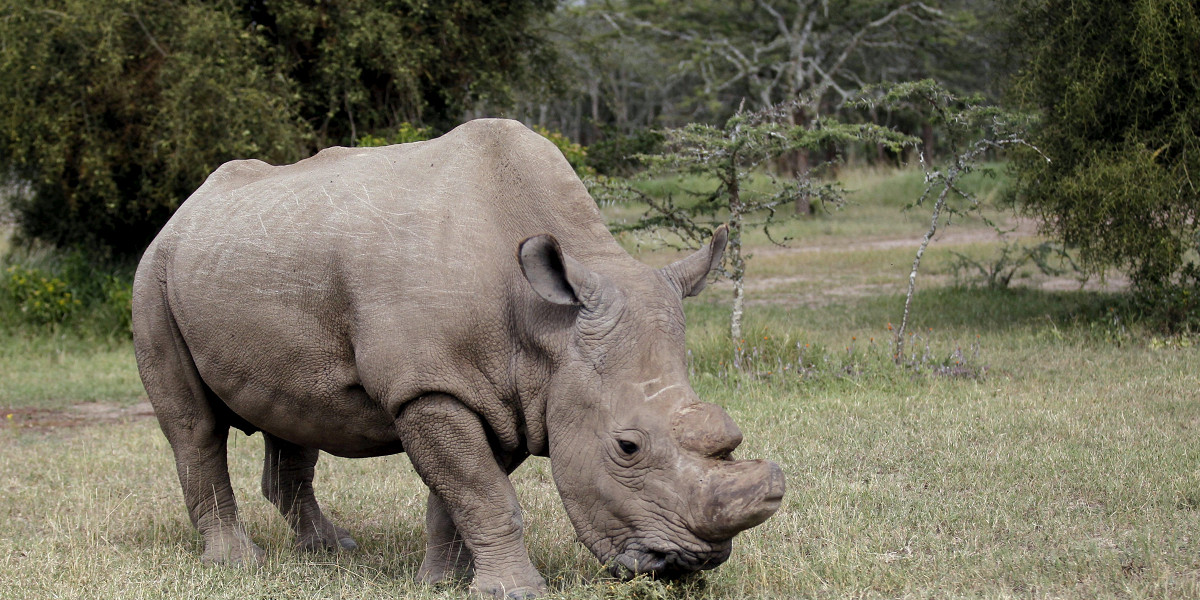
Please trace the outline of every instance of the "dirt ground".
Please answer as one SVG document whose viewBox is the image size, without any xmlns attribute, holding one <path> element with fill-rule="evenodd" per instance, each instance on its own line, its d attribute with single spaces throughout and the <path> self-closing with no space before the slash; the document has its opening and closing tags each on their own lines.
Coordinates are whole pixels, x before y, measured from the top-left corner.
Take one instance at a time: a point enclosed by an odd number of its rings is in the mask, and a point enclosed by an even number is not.
<svg viewBox="0 0 1200 600">
<path fill-rule="evenodd" d="M 20 408 L 8 408 L 0 407 L 0 428 L 14 427 L 45 430 L 124 422 L 154 417 L 154 411 L 147 399 L 130 406 L 99 402 L 80 403 L 64 409 Z"/>
<path fill-rule="evenodd" d="M 755 249 L 754 258 L 796 257 L 798 261 L 813 253 L 834 253 L 911 248 L 913 257 L 924 236 L 917 236 L 881 238 L 863 240 L 847 239 L 832 243 L 799 243 Z M 895 281 L 890 283 L 843 282 L 822 286 L 819 292 L 793 293 L 792 302 L 810 306 L 821 306 L 842 300 L 886 293 L 903 293 L 907 287 L 912 258 L 902 267 L 897 267 Z M 1069 276 L 1054 276 L 1036 273 L 1032 277 L 1014 278 L 1011 285 L 1032 287 L 1049 291 L 1087 290 L 1092 291 L 1120 291 L 1128 288 L 1129 282 L 1125 275 L 1117 274 L 1103 278 L 1092 277 L 1085 279 Z M 816 284 L 829 283 L 828 273 L 815 273 L 767 277 L 747 276 L 746 290 L 760 298 L 750 300 L 750 304 L 779 302 L 788 293 L 780 289 L 802 284 Z M 952 228 L 937 232 L 929 244 L 930 249 L 997 242 L 999 238 L 994 230 L 977 228 Z M 1037 239 L 1036 223 L 1028 219 L 1020 219 L 1008 224 L 1013 227 L 1007 236 L 1010 241 Z M 949 276 L 919 272 L 917 286 L 944 285 L 951 283 Z"/>
</svg>

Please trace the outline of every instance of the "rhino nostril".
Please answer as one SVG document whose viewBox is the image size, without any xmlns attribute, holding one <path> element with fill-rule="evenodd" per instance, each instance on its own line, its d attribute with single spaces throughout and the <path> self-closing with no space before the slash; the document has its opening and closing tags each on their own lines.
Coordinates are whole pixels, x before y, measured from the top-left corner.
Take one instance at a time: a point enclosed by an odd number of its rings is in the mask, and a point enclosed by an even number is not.
<svg viewBox="0 0 1200 600">
<path fill-rule="evenodd" d="M 668 563 L 668 554 L 662 551 L 654 550 L 628 550 L 615 557 L 614 561 L 620 568 L 615 570 L 610 569 L 610 571 L 622 578 L 628 578 L 638 574 L 647 573 L 657 573 L 665 569 Z"/>
<path fill-rule="evenodd" d="M 654 550 L 646 552 L 648 566 L 651 566 L 651 570 L 661 570 L 666 564 L 667 560 L 667 556 L 665 552 Z"/>
</svg>

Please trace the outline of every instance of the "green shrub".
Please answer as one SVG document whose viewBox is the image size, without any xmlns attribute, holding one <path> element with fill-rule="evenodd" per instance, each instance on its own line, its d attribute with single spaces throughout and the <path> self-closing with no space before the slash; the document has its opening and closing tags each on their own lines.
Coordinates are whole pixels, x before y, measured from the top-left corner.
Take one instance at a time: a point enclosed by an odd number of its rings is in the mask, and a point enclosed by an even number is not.
<svg viewBox="0 0 1200 600">
<path fill-rule="evenodd" d="M 595 175 L 595 170 L 587 164 L 587 150 L 581 145 L 572 141 L 560 132 L 551 130 L 535 124 L 533 130 L 550 141 L 559 149 L 570 164 L 580 176 Z"/>
<path fill-rule="evenodd" d="M 427 140 L 433 137 L 431 128 L 418 126 L 408 122 L 404 122 L 390 134 L 378 135 L 367 133 L 357 139 L 355 145 L 359 147 L 374 147 L 415 142 Z"/>
<path fill-rule="evenodd" d="M 133 264 L 89 256 L 81 250 L 69 252 L 30 252 L 26 250 L 9 254 L 0 281 L 0 315 L 4 316 L 5 329 L 32 328 L 64 328 L 88 335 L 128 337 L 131 332 L 131 319 Z"/>
<path fill-rule="evenodd" d="M 522 84 L 554 80 L 559 71 L 549 68 L 553 52 L 537 28 L 557 4 L 548 0 L 489 2 L 481 0 L 366 0 L 351 2 L 163 2 L 155 0 L 0 0 L 0 178 L 28 185 L 31 192 L 12 205 L 21 236 L 60 246 L 104 246 L 128 258 L 142 251 L 180 203 L 216 168 L 230 159 L 259 158 L 275 164 L 290 163 L 324 147 L 349 142 L 361 131 L 381 131 L 403 120 L 421 120 L 439 127 L 449 126 L 481 98 L 503 104 Z"/>
<path fill-rule="evenodd" d="M 641 169 L 643 164 L 635 156 L 656 154 L 660 152 L 664 137 L 660 132 L 648 129 L 640 129 L 629 134 L 624 135 L 607 128 L 604 139 L 591 144 L 587 149 L 587 164 L 599 174 L 611 176 L 628 176 Z"/>
<path fill-rule="evenodd" d="M 64 322 L 77 311 L 83 303 L 64 281 L 39 269 L 26 267 L 21 265 L 10 265 L 4 272 L 4 287 L 5 301 L 14 317 L 34 325 L 42 325 Z"/>
<path fill-rule="evenodd" d="M 1164 325 L 1174 327 L 1197 320 L 1195 301 L 1188 299 L 1200 258 L 1200 192 L 1195 183 L 1200 164 L 1200 6 L 1194 0 L 1022 0 L 1017 6 L 1017 37 L 1028 60 L 1015 81 L 1018 98 L 1042 113 L 1041 123 L 1029 139 L 1041 152 L 1025 151 L 1014 154 L 1019 193 L 1028 211 L 1041 217 L 1045 230 L 1079 251 L 1082 266 L 1096 273 L 1112 266 L 1127 270 L 1147 314 L 1169 319 Z"/>
</svg>

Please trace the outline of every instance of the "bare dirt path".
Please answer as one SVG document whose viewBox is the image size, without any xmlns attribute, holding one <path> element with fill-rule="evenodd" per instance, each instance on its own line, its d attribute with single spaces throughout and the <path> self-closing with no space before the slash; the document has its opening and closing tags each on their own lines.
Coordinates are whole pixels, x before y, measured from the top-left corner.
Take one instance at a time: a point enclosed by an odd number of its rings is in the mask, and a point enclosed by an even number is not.
<svg viewBox="0 0 1200 600">
<path fill-rule="evenodd" d="M 894 281 L 883 283 L 876 276 L 872 282 L 862 281 L 852 276 L 831 277 L 829 273 L 804 273 L 756 277 L 753 273 L 753 259 L 746 280 L 747 291 L 758 296 L 749 300 L 751 304 L 796 303 L 811 306 L 820 306 L 848 299 L 880 294 L 902 292 L 907 284 L 912 259 L 910 255 L 902 265 L 897 265 Z M 843 253 L 880 250 L 910 249 L 914 255 L 923 238 L 922 233 L 903 237 L 884 237 L 864 239 L 845 238 L 809 243 L 793 242 L 786 246 L 759 247 L 753 250 L 753 258 L 787 261 L 790 256 L 800 260 L 815 253 Z M 1034 271 L 1029 277 L 1016 277 L 1011 285 L 1030 287 L 1048 291 L 1088 290 L 1095 291 L 1119 291 L 1128 287 L 1128 280 L 1120 274 L 1103 279 L 1093 278 L 1083 281 L 1076 277 L 1047 275 Z M 952 226 L 938 231 L 931 241 L 929 248 L 940 248 L 999 242 L 1001 238 L 993 228 L 974 226 Z M 1035 220 L 1018 218 L 1003 223 L 1007 232 L 1003 239 L 1015 242 L 1022 241 L 1032 244 L 1039 239 Z M 934 275 L 922 272 L 918 279 L 918 286 L 947 285 L 951 278 L 947 275 Z M 818 288 L 806 291 L 787 291 L 798 286 Z"/>
<path fill-rule="evenodd" d="M 910 248 L 915 252 L 923 238 L 924 233 L 912 236 L 864 239 L 847 238 L 825 243 L 791 243 L 786 246 L 772 246 L 753 250 L 756 256 L 772 256 L 818 252 L 845 252 L 902 248 Z M 1000 238 L 992 228 L 950 226 L 941 228 L 931 241 L 930 245 L 959 245 L 994 242 Z M 1015 240 L 1037 236 L 1036 223 L 1029 219 L 1017 219 L 1007 224 L 1013 230 L 1007 234 L 1008 239 Z"/>
<path fill-rule="evenodd" d="M 44 430 L 126 422 L 154 417 L 153 409 L 148 401 L 144 400 L 136 404 L 125 406 L 102 402 L 92 402 L 77 404 L 66 408 L 50 409 L 25 407 L 21 408 L 8 408 L 0 407 L 0 429 L 11 428 L 19 428 Z"/>
</svg>

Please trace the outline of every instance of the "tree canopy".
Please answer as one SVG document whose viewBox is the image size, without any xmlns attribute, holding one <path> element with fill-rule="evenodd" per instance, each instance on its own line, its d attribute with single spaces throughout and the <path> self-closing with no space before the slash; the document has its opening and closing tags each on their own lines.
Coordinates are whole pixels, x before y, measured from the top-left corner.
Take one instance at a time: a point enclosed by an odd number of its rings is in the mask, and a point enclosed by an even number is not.
<svg viewBox="0 0 1200 600">
<path fill-rule="evenodd" d="M 1200 282 L 1196 253 L 1200 246 L 1200 199 L 1195 178 L 1200 170 L 1200 1 L 1186 0 L 1022 0 L 1016 30 L 1029 59 L 1017 77 L 1017 97 L 1041 115 L 1041 125 L 1031 140 L 1050 160 L 1027 153 L 1017 162 L 1024 204 L 1041 218 L 1048 231 L 1080 250 L 1084 263 L 1096 271 L 1108 266 L 1126 267 L 1138 287 L 1145 291 Z"/>
<path fill-rule="evenodd" d="M 0 0 L 0 178 L 26 183 L 29 191 L 12 202 L 22 234 L 60 245 L 102 246 L 123 255 L 139 252 L 175 208 L 220 164 L 233 158 L 258 158 L 276 163 L 293 161 L 329 144 L 349 144 L 364 133 L 384 133 L 414 119 L 438 127 L 450 127 L 474 101 L 506 97 L 515 85 L 545 77 L 547 70 L 531 68 L 548 57 L 534 27 L 556 4 L 551 0 L 488 2 L 484 0 L 351 0 L 313 3 L 294 0 L 159 2 L 148 0 Z"/>
</svg>

